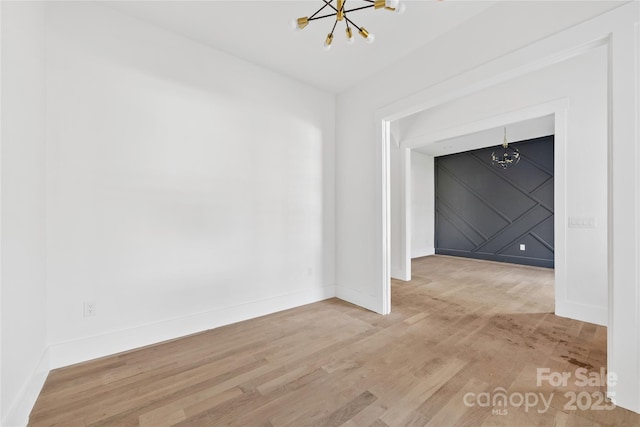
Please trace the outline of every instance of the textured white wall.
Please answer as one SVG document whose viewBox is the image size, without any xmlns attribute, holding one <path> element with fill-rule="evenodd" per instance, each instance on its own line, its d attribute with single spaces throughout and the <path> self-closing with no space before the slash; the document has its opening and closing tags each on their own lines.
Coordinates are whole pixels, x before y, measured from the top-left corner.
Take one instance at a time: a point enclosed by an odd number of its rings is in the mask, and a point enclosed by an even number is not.
<svg viewBox="0 0 640 427">
<path fill-rule="evenodd" d="M 52 3 L 47 9 L 47 168 L 48 330 L 52 366 L 56 367 L 334 296 L 334 97 L 101 6 L 82 3 Z M 84 301 L 96 302 L 96 317 L 82 317 Z"/>
<path fill-rule="evenodd" d="M 45 122 L 44 93 L 44 5 L 39 2 L 2 2 L 1 6 L 1 118 L 1 201 L 2 211 L 0 232 L 1 240 L 1 369 L 1 391 L 0 424 L 10 427 L 25 424 L 31 406 L 34 402 L 48 369 L 46 357 L 45 252 Z"/>
</svg>

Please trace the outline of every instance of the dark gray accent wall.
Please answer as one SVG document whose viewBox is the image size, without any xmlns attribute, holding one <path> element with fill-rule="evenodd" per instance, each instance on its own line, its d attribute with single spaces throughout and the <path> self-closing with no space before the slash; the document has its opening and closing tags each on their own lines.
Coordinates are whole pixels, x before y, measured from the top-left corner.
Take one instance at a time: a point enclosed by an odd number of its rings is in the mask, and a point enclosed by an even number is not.
<svg viewBox="0 0 640 427">
<path fill-rule="evenodd" d="M 435 239 L 436 253 L 481 259 L 547 267 L 554 267 L 554 156 L 553 135 L 512 144 L 521 152 L 521 162 L 506 171 L 491 165 L 491 153 L 499 148 L 494 147 L 435 158 Z M 520 250 L 520 244 L 525 244 L 525 251 Z"/>
</svg>

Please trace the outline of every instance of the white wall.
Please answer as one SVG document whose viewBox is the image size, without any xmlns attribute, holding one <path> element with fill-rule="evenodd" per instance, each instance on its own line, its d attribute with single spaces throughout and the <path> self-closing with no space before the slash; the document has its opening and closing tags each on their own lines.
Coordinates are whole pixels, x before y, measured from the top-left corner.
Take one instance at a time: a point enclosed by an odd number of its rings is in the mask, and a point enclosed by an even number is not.
<svg viewBox="0 0 640 427">
<path fill-rule="evenodd" d="M 44 8 L 41 2 L 1 2 L 1 114 L 0 119 L 1 169 L 1 276 L 1 390 L 0 423 L 6 427 L 26 424 L 27 416 L 47 373 L 45 311 L 45 120 L 44 97 Z"/>
<path fill-rule="evenodd" d="M 47 5 L 47 166 L 48 334 L 53 368 L 334 296 L 334 96 L 317 90 L 106 8 L 80 2 Z M 96 302 L 96 316 L 83 318 L 83 302 Z"/>
<path fill-rule="evenodd" d="M 638 193 L 637 176 L 628 171 L 638 170 L 637 135 L 632 131 L 637 124 L 637 91 L 630 90 L 637 82 L 637 36 L 633 33 L 638 14 L 636 2 L 621 12 L 617 11 L 538 43 L 531 43 L 585 18 L 587 9 L 594 15 L 610 6 L 597 2 L 542 2 L 538 3 L 508 2 L 498 4 L 466 25 L 444 36 L 407 58 L 338 97 L 337 110 L 337 295 L 384 314 L 388 307 L 387 300 L 388 278 L 384 273 L 388 253 L 385 210 L 388 154 L 380 142 L 384 140 L 382 120 L 394 120 L 433 105 L 445 105 L 450 101 L 546 66 L 563 57 L 566 52 L 589 47 L 589 43 L 599 39 L 612 45 L 607 60 L 615 63 L 614 76 L 610 79 L 613 126 L 605 138 L 616 147 L 609 172 L 613 176 L 610 196 L 612 219 L 608 224 L 614 249 L 611 280 L 615 323 L 610 325 L 609 370 L 616 372 L 621 380 L 610 390 L 618 393 L 617 402 L 624 407 L 640 411 L 638 343 L 640 327 L 633 313 L 637 313 L 638 267 L 637 247 L 638 237 L 638 218 L 635 201 Z M 476 102 L 474 106 L 478 111 L 457 111 L 462 122 L 482 110 L 485 106 Z M 603 185 L 599 182 L 593 190 L 589 185 L 578 190 L 602 194 Z M 529 93 L 529 88 L 520 86 L 513 96 Z M 583 133 L 566 134 L 578 144 Z M 605 38 L 613 32 L 617 33 L 612 42 Z M 531 22 L 542 22 L 544 26 L 525 25 Z M 581 109 L 585 106 L 571 104 L 571 108 Z M 602 153 L 598 144 L 593 155 Z M 574 155 L 568 166 L 579 159 Z M 590 301 L 598 296 L 589 294 Z M 571 132 L 578 130 L 572 125 Z"/>
<path fill-rule="evenodd" d="M 434 157 L 413 150 L 411 153 L 411 211 L 410 215 L 411 229 L 411 258 L 433 255 L 435 251 L 434 229 L 435 217 L 435 204 Z"/>
</svg>

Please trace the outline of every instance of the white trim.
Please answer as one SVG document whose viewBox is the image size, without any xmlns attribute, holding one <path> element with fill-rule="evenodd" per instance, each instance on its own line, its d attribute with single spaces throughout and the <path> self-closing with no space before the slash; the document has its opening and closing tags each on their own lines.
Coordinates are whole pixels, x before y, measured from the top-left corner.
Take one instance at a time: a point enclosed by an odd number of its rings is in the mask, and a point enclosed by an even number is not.
<svg viewBox="0 0 640 427">
<path fill-rule="evenodd" d="M 560 317 L 564 317 L 589 323 L 591 323 L 603 326 L 607 326 L 608 320 L 608 311 L 606 307 L 588 305 L 567 300 L 559 302 L 556 298 L 555 314 Z"/>
<path fill-rule="evenodd" d="M 29 420 L 29 416 L 44 385 L 50 369 L 50 365 L 49 350 L 44 350 L 37 367 L 32 373 L 27 381 L 19 392 L 11 406 L 3 416 L 2 425 L 10 427 L 18 427 L 27 426 Z"/>
<path fill-rule="evenodd" d="M 585 25 L 589 24 L 593 25 L 593 20 L 568 30 L 562 41 L 556 42 L 553 36 L 534 44 L 485 64 L 481 65 L 474 69 L 407 97 L 380 109 L 376 113 L 376 117 L 388 121 L 397 120 L 467 96 L 482 90 L 533 72 L 562 62 L 606 44 L 608 39 L 608 34 L 604 34 L 590 41 L 576 46 L 572 46 L 570 34 Z M 544 51 L 555 50 L 559 47 L 563 50 L 551 55 L 544 55 Z M 531 58 L 543 54 L 541 59 L 531 62 Z M 468 85 L 469 81 L 476 82 Z M 616 8 L 612 13 L 620 10 Z M 586 30 L 579 33 L 587 33 Z"/>
<path fill-rule="evenodd" d="M 2 224 L 2 167 L 1 169 L 2 161 L 2 82 L 2 7 L 2 1 L 0 1 L 0 224 Z M 4 414 L 2 410 L 3 401 L 2 372 L 2 332 L 1 328 L 2 324 L 2 273 L 2 253 L 1 249 L 2 245 L 0 243 L 0 427 L 3 422 Z M 0 228 L 0 242 L 2 242 L 2 236 L 1 225 Z"/>
<path fill-rule="evenodd" d="M 635 144 L 637 148 L 640 143 L 640 53 L 640 22 L 636 22 L 634 26 L 635 38 L 635 44 L 634 48 L 635 56 L 635 87 L 634 91 L 635 95 Z M 640 197 L 636 197 L 636 202 L 636 249 L 636 255 L 640 255 L 640 218 L 638 218 L 640 211 Z M 635 169 L 636 179 L 636 189 L 640 191 L 640 149 L 636 149 L 636 165 Z M 640 311 L 640 293 L 638 291 L 635 303 L 636 308 L 636 322 L 638 320 L 637 316 Z M 637 285 L 640 286 L 640 261 L 636 265 L 637 269 L 636 274 Z M 637 334 L 637 343 L 640 348 L 640 325 L 636 324 Z M 640 354 L 637 354 L 637 369 L 640 374 Z M 637 407 L 640 408 L 640 391 L 638 397 Z"/>
<path fill-rule="evenodd" d="M 568 99 L 564 106 L 558 105 L 554 113 L 554 188 L 554 275 L 555 313 L 559 314 L 559 306 L 566 310 L 561 315 L 568 317 L 584 319 L 582 310 L 571 311 L 575 306 L 570 304 L 568 300 L 567 257 L 567 199 L 566 195 L 567 167 L 566 163 L 567 155 L 568 108 L 569 104 Z M 590 322 L 596 323 L 593 318 Z"/>
<path fill-rule="evenodd" d="M 546 102 L 541 104 L 537 104 L 510 111 L 506 113 L 476 121 L 465 123 L 455 127 L 433 132 L 426 133 L 405 139 L 401 143 L 401 147 L 410 148 L 416 148 L 420 146 L 431 144 L 439 141 L 479 132 L 497 127 L 501 127 L 505 124 L 534 119 L 555 113 L 557 111 L 568 108 L 569 103 L 569 99 L 565 97 Z"/>
<path fill-rule="evenodd" d="M 402 183 L 401 187 L 402 213 L 401 231 L 402 235 L 402 262 L 404 273 L 403 280 L 410 281 L 412 276 L 411 261 L 411 245 L 412 241 L 411 236 L 412 231 L 411 218 L 411 194 L 412 190 L 411 185 L 411 150 L 400 147 L 401 155 L 401 168 Z"/>
<path fill-rule="evenodd" d="M 51 345 L 49 349 L 51 370 L 57 368 L 106 356 L 173 339 L 246 320 L 324 300 L 336 296 L 336 286 L 325 286 L 281 295 L 274 297 L 222 308 L 206 312 L 141 326 L 133 328 Z"/>
<path fill-rule="evenodd" d="M 614 191 L 613 174 L 613 133 L 612 116 L 611 112 L 613 103 L 612 98 L 613 88 L 612 61 L 611 37 L 609 37 L 607 48 L 607 244 L 608 248 L 607 255 L 608 270 L 607 274 L 608 288 L 608 311 L 607 356 L 608 354 L 607 368 L 611 370 L 611 363 L 609 359 L 615 352 L 613 343 L 614 339 L 612 331 L 614 330 L 614 289 L 613 285 L 614 281 L 614 249 L 613 238 L 614 234 L 613 221 L 613 195 Z M 613 400 L 616 393 L 607 388 L 607 397 Z"/>
<path fill-rule="evenodd" d="M 357 304 L 383 315 L 389 314 L 391 310 L 391 295 L 389 281 L 391 276 L 390 269 L 390 157 L 390 146 L 391 142 L 390 125 L 390 121 L 384 120 L 381 116 L 376 115 L 375 121 L 377 129 L 376 134 L 376 143 L 378 148 L 377 152 L 379 156 L 378 163 L 379 167 L 375 169 L 381 173 L 378 174 L 377 186 L 380 190 L 380 203 L 378 211 L 378 227 L 382 232 L 380 244 L 381 248 L 377 251 L 379 271 L 378 276 L 379 282 L 377 287 L 380 291 L 380 300 L 372 303 L 364 304 Z M 347 301 L 353 301 L 347 298 Z"/>
<path fill-rule="evenodd" d="M 378 297 L 362 293 L 353 289 L 342 286 L 336 286 L 336 297 L 347 302 L 377 313 L 382 314 L 381 305 Z"/>
<path fill-rule="evenodd" d="M 423 248 L 420 250 L 418 250 L 413 253 L 412 254 L 412 259 L 436 255 L 435 254 L 435 248 Z"/>
<path fill-rule="evenodd" d="M 635 2 L 622 9 L 628 14 L 612 32 L 609 53 L 610 94 L 609 99 L 609 125 L 611 178 L 611 221 L 608 225 L 612 228 L 611 248 L 612 274 L 610 306 L 611 317 L 608 331 L 609 353 L 607 357 L 609 371 L 617 374 L 618 382 L 607 390 L 618 406 L 640 412 L 640 269 L 638 265 L 640 257 L 640 199 L 640 183 L 639 179 L 640 157 L 638 127 L 638 50 L 640 46 L 638 40 L 638 19 L 640 15 L 640 3 Z"/>
</svg>

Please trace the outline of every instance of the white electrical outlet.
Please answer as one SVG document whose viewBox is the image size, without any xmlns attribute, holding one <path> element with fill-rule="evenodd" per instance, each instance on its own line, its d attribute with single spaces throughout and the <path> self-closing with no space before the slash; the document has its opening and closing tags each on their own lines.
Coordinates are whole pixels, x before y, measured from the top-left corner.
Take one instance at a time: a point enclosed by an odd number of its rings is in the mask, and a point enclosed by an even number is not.
<svg viewBox="0 0 640 427">
<path fill-rule="evenodd" d="M 520 251 L 525 251 L 526 249 L 526 248 L 525 244 L 520 244 L 519 247 L 520 247 Z"/>
<path fill-rule="evenodd" d="M 93 302 L 84 302 L 84 317 L 88 317 L 95 316 L 96 314 L 96 302 L 92 301 Z"/>
</svg>

